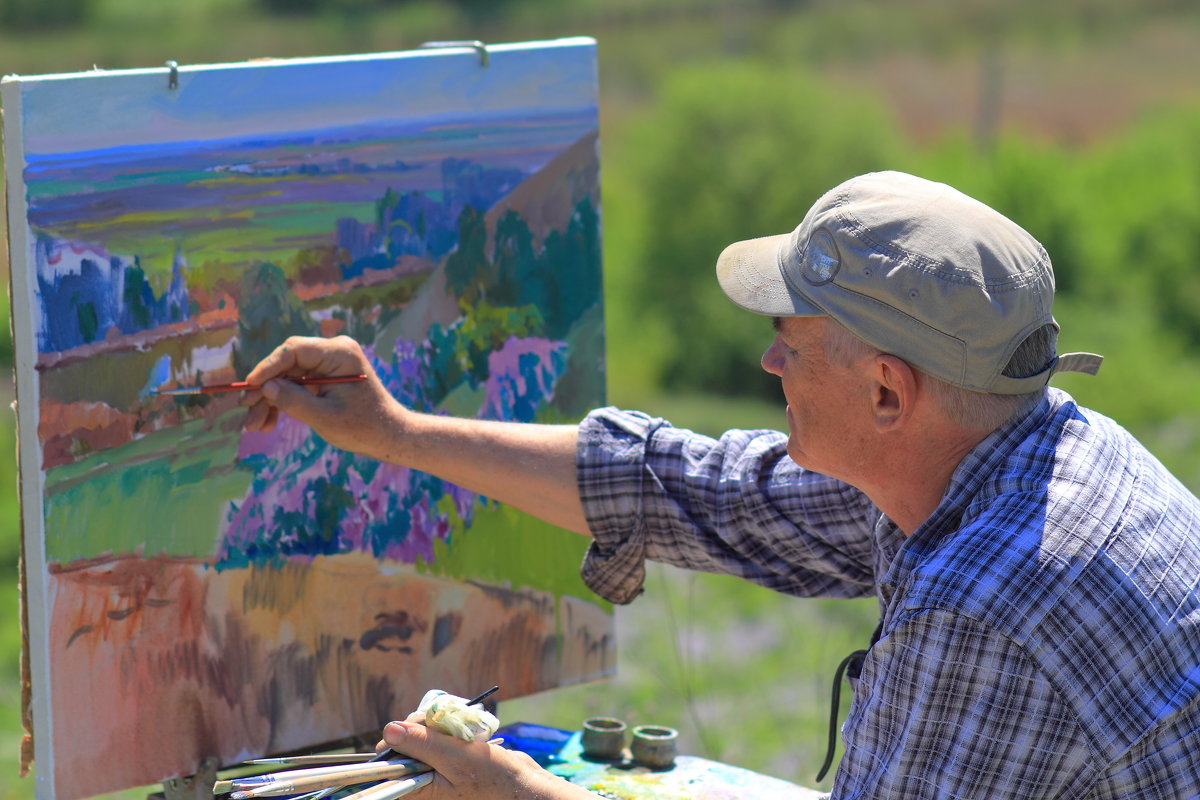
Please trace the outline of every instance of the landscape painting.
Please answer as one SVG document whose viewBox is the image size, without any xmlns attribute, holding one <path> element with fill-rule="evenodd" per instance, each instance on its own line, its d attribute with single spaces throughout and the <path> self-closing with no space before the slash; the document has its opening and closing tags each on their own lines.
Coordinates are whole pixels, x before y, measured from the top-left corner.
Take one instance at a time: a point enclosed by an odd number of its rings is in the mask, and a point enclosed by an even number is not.
<svg viewBox="0 0 1200 800">
<path fill-rule="evenodd" d="M 167 396 L 159 390 L 236 381 L 289 335 L 350 336 L 362 344 L 387 387 L 404 403 L 422 411 L 515 421 L 572 422 L 603 399 L 604 379 L 595 46 L 588 38 L 332 58 L 12 78 L 2 84 L 17 389 L 31 716 L 38 796 L 70 800 L 194 773 L 209 758 L 224 765 L 368 734 L 412 710 L 430 687 L 468 696 L 500 683 L 502 699 L 602 677 L 615 669 L 611 608 L 588 591 L 577 574 L 586 541 L 423 473 L 338 451 L 287 417 L 269 434 L 243 432 L 238 394 Z"/>
</svg>

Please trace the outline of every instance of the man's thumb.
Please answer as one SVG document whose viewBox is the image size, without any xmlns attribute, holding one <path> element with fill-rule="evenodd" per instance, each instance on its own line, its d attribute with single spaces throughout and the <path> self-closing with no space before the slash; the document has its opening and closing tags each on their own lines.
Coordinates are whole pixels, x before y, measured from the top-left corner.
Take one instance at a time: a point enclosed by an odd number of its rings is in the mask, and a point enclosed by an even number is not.
<svg viewBox="0 0 1200 800">
<path fill-rule="evenodd" d="M 388 724 L 383 731 L 383 739 L 394 750 L 402 755 L 424 761 L 438 761 L 438 745 L 443 743 L 435 740 L 440 737 L 420 723 L 395 721 Z"/>
</svg>

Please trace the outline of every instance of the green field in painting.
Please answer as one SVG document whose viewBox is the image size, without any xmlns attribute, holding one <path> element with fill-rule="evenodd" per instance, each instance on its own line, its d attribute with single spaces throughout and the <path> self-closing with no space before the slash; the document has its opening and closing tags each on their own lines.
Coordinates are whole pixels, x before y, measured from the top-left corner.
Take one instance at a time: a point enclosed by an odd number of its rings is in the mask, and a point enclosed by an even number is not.
<svg viewBox="0 0 1200 800">
<path fill-rule="evenodd" d="M 199 420 L 149 435 L 75 463 L 50 470 L 47 476 L 46 523 L 46 561 L 65 564 L 75 560 L 127 553 L 213 559 L 229 503 L 242 500 L 254 475 L 236 462 L 242 410 L 235 410 L 218 417 L 214 424 Z M 445 496 L 437 509 L 455 521 L 450 539 L 434 541 L 435 561 L 417 564 L 420 571 L 435 575 L 485 581 L 518 589 L 527 587 L 559 596 L 594 597 L 581 580 L 578 569 L 588 541 L 487 499 L 476 506 L 469 528 L 456 515 L 451 497 Z M 148 521 L 157 526 L 153 531 L 142 528 Z M 577 546 L 564 546 L 564 539 L 577 541 Z"/>
<path fill-rule="evenodd" d="M 62 563 L 109 554 L 139 553 L 147 557 L 162 554 L 178 557 L 212 558 L 216 551 L 217 537 L 228 502 L 243 497 L 254 475 L 235 466 L 243 411 L 237 409 L 217 418 L 214 423 L 198 420 L 141 437 L 122 446 L 103 451 L 84 460 L 49 470 L 46 477 L 45 523 L 46 561 Z M 153 531 L 141 527 L 153 523 Z"/>
<path fill-rule="evenodd" d="M 571 596 L 588 599 L 609 610 L 611 605 L 597 597 L 583 582 L 579 570 L 584 553 L 590 540 L 524 514 L 510 507 L 489 501 L 484 506 L 477 505 L 469 529 L 457 524 L 449 539 L 434 541 L 435 557 L 433 563 L 418 563 L 419 572 L 510 586 L 513 590 L 528 587 L 558 596 Z M 438 511 L 453 513 L 453 501 L 448 496 L 443 498 Z"/>
</svg>

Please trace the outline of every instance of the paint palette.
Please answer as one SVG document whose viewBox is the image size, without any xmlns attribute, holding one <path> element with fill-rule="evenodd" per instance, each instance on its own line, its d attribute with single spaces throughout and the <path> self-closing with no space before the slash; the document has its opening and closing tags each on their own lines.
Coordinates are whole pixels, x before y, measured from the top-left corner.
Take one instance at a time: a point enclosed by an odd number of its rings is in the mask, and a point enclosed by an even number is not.
<svg viewBox="0 0 1200 800">
<path fill-rule="evenodd" d="M 734 766 L 694 756 L 679 755 L 671 769 L 658 771 L 634 765 L 628 760 L 615 763 L 606 763 L 589 760 L 583 757 L 579 733 L 527 723 L 518 723 L 500 729 L 496 735 L 505 738 L 505 746 L 525 752 L 553 773 L 600 796 L 617 800 L 762 800 L 818 800 L 826 795 L 779 779 Z"/>
</svg>

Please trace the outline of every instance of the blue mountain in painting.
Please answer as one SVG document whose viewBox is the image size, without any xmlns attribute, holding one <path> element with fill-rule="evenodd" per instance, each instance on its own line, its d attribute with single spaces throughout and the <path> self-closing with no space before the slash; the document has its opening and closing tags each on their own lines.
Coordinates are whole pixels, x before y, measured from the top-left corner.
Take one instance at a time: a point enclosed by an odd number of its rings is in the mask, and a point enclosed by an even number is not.
<svg viewBox="0 0 1200 800">
<path fill-rule="evenodd" d="M 37 332 L 39 352 L 58 352 L 103 339 L 111 329 L 128 334 L 187 319 L 190 311 L 187 285 L 183 276 L 185 264 L 181 253 L 176 252 L 170 284 L 161 295 L 156 295 L 136 257 L 131 259 L 109 254 L 101 248 L 65 242 L 44 235 L 38 237 L 35 248 L 41 317 Z"/>
<path fill-rule="evenodd" d="M 349 253 L 352 262 L 343 268 L 344 278 L 356 277 L 365 269 L 385 269 L 391 267 L 399 256 L 408 255 L 439 260 L 453 250 L 458 242 L 458 223 L 462 210 L 469 206 L 480 212 L 486 211 L 527 177 L 521 170 L 513 168 L 491 168 L 458 158 L 446 158 L 441 163 L 441 192 L 409 192 L 400 194 L 389 188 L 376 203 L 375 221 L 367 224 L 353 218 L 342 218 L 337 221 L 336 242 Z"/>
</svg>

